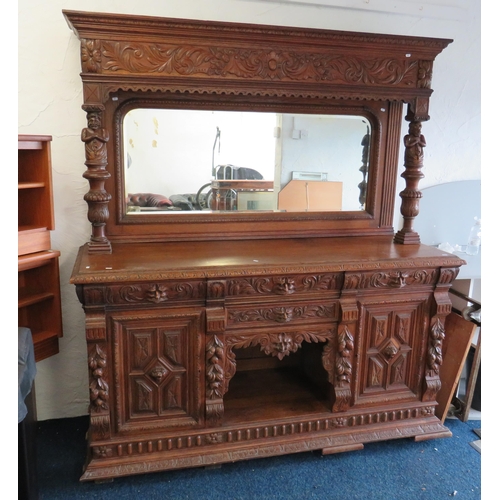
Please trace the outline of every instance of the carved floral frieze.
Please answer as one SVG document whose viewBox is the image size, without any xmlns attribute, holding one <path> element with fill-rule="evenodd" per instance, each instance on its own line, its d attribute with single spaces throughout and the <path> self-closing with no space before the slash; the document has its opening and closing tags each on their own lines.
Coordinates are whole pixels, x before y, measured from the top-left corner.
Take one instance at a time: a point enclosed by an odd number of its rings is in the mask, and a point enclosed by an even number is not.
<svg viewBox="0 0 500 500">
<path fill-rule="evenodd" d="M 208 78 L 244 79 L 262 80 L 327 82 L 346 85 L 371 85 L 428 88 L 430 80 L 430 69 L 413 59 L 402 59 L 380 56 L 346 55 L 343 50 L 319 52 L 313 52 L 295 47 L 290 49 L 267 48 L 229 47 L 213 45 L 182 45 L 170 43 L 146 43 L 138 41 L 115 41 L 83 39 L 81 52 L 82 68 L 84 73 L 121 74 L 159 74 L 180 77 L 194 76 Z"/>
</svg>

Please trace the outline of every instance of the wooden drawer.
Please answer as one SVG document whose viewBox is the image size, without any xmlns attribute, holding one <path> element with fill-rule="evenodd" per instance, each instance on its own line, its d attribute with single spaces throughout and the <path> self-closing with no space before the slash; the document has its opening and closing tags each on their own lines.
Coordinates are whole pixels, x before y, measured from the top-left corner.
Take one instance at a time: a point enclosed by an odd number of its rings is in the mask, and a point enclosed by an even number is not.
<svg viewBox="0 0 500 500">
<path fill-rule="evenodd" d="M 187 304 L 198 304 L 203 305 L 206 292 L 206 283 L 202 280 L 194 281 L 170 281 L 139 283 L 132 283 L 112 285 L 94 286 L 95 285 L 84 286 L 83 291 L 83 302 L 85 306 L 97 305 L 116 306 L 144 306 L 151 307 L 152 305 Z"/>
<path fill-rule="evenodd" d="M 250 298 L 254 300 L 259 298 L 293 296 L 331 296 L 339 293 L 342 285 L 343 277 L 343 273 L 317 273 L 315 274 L 284 275 L 253 277 L 244 277 L 226 280 L 226 297 L 230 300 Z"/>
<path fill-rule="evenodd" d="M 275 302 L 253 305 L 249 305 L 228 306 L 227 311 L 227 330 L 232 329 L 245 329 L 252 328 L 317 323 L 326 323 L 330 324 L 338 320 L 339 306 L 337 301 L 301 301 L 293 302 L 289 300 L 285 302 Z"/>
</svg>

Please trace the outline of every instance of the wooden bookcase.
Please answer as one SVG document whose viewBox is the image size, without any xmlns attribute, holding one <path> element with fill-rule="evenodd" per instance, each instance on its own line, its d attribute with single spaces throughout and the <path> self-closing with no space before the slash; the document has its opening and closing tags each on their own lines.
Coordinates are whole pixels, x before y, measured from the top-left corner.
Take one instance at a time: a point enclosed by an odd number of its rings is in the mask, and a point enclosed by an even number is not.
<svg viewBox="0 0 500 500">
<path fill-rule="evenodd" d="M 58 338 L 62 336 L 62 326 L 59 269 L 59 260 L 60 252 L 51 249 L 50 231 L 54 229 L 54 216 L 51 171 L 51 153 L 50 146 L 52 137 L 43 135 L 18 135 L 18 325 L 30 328 L 33 338 L 36 362 L 42 360 L 59 352 Z"/>
</svg>

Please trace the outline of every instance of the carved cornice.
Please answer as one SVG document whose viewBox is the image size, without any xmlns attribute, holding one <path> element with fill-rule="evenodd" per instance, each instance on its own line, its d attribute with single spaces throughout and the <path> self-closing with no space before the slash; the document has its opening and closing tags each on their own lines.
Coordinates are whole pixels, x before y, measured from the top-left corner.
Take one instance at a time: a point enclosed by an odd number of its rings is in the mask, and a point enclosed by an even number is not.
<svg viewBox="0 0 500 500">
<path fill-rule="evenodd" d="M 252 36 L 257 36 L 263 40 L 267 39 L 304 45 L 307 41 L 313 41 L 317 45 L 329 46 L 333 43 L 348 47 L 354 43 L 369 46 L 386 46 L 403 50 L 409 48 L 417 50 L 425 50 L 436 55 L 444 49 L 451 41 L 446 39 L 415 37 L 369 33 L 359 33 L 306 28 L 265 25 L 257 25 L 245 23 L 231 23 L 173 18 L 166 18 L 105 13 L 99 13 L 63 10 L 64 15 L 77 36 L 90 39 L 92 34 L 112 34 L 116 36 L 124 33 L 137 36 L 149 36 L 153 39 L 164 38 L 168 36 L 174 37 L 195 31 L 199 39 L 211 40 L 220 40 L 233 39 L 246 40 Z"/>
<path fill-rule="evenodd" d="M 282 95 L 287 83 L 301 83 L 305 94 L 289 94 L 294 96 L 311 97 L 306 88 L 318 85 L 338 87 L 334 92 L 336 98 L 342 98 L 341 87 L 365 88 L 363 98 L 383 99 L 376 91 L 370 94 L 369 88 L 401 89 L 406 96 L 429 98 L 430 92 L 433 60 L 452 40 L 298 28 L 189 20 L 64 11 L 67 21 L 81 41 L 82 80 L 91 83 L 93 75 L 99 75 L 102 83 L 113 86 L 114 77 L 118 75 L 123 83 L 113 89 L 141 91 L 152 90 L 167 91 L 176 80 L 184 81 L 176 90 L 189 90 L 188 81 L 217 81 L 218 85 L 210 90 L 202 84 L 197 91 L 216 93 L 221 81 L 230 85 L 221 92 L 238 93 L 238 86 L 229 83 L 250 81 L 259 85 L 243 92 L 258 95 Z M 317 93 L 329 98 L 329 89 Z M 270 87 L 265 82 L 280 83 Z M 154 77 L 146 83 L 148 75 Z M 141 83 L 134 82 L 140 76 Z M 346 91 L 346 97 L 353 95 Z"/>
</svg>

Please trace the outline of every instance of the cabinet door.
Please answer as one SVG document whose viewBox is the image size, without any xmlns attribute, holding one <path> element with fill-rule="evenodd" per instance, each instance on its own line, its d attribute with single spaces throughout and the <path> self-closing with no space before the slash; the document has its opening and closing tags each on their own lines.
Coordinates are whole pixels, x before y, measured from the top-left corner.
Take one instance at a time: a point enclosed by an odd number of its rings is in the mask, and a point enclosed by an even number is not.
<svg viewBox="0 0 500 500">
<path fill-rule="evenodd" d="M 189 427 L 201 425 L 202 415 L 202 384 L 200 378 L 203 360 L 201 343 L 203 311 L 198 309 L 175 309 L 167 311 L 148 311 L 111 313 L 110 320 L 113 334 L 114 382 L 116 393 L 116 422 L 118 431 Z"/>
<path fill-rule="evenodd" d="M 429 324 L 429 294 L 402 294 L 396 299 L 364 298 L 359 301 L 360 310 L 358 355 L 359 369 L 357 380 L 357 403 L 372 403 L 394 401 L 413 401 L 421 398 L 421 383 L 424 372 L 424 356 Z"/>
</svg>

